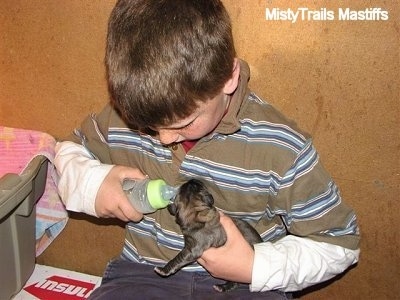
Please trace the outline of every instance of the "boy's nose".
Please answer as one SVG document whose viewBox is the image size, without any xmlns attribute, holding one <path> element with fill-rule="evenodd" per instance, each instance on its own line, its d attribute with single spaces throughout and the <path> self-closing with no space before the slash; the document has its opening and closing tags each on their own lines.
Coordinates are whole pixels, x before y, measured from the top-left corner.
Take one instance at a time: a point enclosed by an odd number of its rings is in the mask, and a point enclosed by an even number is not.
<svg viewBox="0 0 400 300">
<path fill-rule="evenodd" d="M 165 145 L 168 145 L 177 142 L 179 139 L 179 134 L 176 132 L 172 130 L 171 130 L 162 129 L 158 131 L 159 135 L 160 142 Z"/>
</svg>

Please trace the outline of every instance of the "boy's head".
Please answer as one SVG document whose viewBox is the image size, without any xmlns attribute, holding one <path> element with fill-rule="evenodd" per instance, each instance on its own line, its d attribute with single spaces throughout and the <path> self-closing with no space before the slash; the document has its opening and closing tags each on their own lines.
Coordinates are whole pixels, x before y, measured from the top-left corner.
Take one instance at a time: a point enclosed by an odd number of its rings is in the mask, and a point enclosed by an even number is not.
<svg viewBox="0 0 400 300">
<path fill-rule="evenodd" d="M 131 127 L 143 130 L 169 125 L 192 114 L 197 109 L 197 104 L 215 97 L 223 90 L 225 84 L 232 76 L 235 58 L 235 53 L 229 16 L 219 0 L 119 0 L 112 12 L 109 22 L 106 53 L 106 64 L 110 93 L 117 108 Z"/>
</svg>

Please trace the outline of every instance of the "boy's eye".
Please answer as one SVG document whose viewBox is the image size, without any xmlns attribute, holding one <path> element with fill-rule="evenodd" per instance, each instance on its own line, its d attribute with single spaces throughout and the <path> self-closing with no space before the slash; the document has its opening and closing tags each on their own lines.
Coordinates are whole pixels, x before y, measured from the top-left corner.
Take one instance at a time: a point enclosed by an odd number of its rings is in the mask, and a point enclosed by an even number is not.
<svg viewBox="0 0 400 300">
<path fill-rule="evenodd" d="M 195 120 L 192 121 L 183 127 L 181 128 L 183 129 L 187 128 L 193 125 L 194 121 Z"/>
<path fill-rule="evenodd" d="M 170 127 L 168 126 L 159 128 L 151 126 L 150 125 L 149 129 L 155 132 L 159 132 L 161 130 L 166 130 L 177 131 L 186 129 L 192 126 L 196 120 L 198 118 L 196 118 L 192 120 L 192 121 L 185 125 L 177 127 L 172 126 Z"/>
<path fill-rule="evenodd" d="M 196 119 L 194 119 L 194 120 L 187 124 L 183 126 L 179 127 L 171 128 L 171 130 L 177 130 L 175 131 L 184 130 L 192 126 L 194 123 Z"/>
</svg>

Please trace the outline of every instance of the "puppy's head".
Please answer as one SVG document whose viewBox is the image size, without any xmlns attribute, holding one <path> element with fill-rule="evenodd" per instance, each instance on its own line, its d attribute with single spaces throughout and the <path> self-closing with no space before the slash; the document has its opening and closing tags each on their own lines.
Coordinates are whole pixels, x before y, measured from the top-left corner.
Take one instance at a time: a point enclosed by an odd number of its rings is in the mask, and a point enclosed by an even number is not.
<svg viewBox="0 0 400 300">
<path fill-rule="evenodd" d="M 176 223 L 186 229 L 202 226 L 206 223 L 214 220 L 218 221 L 219 215 L 213 205 L 214 201 L 213 197 L 204 184 L 199 180 L 195 179 L 191 179 L 180 187 L 179 191 L 173 203 L 168 206 L 169 212 L 176 217 Z"/>
</svg>

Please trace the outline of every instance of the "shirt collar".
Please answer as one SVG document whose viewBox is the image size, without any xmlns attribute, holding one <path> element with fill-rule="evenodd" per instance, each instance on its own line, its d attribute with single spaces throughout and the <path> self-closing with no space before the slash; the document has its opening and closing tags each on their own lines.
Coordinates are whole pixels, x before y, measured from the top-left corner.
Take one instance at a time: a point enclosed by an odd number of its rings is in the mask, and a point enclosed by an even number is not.
<svg viewBox="0 0 400 300">
<path fill-rule="evenodd" d="M 232 95 L 228 95 L 231 97 L 229 106 L 227 112 L 219 124 L 214 131 L 214 133 L 229 134 L 233 133 L 240 129 L 240 125 L 238 116 L 239 112 L 244 100 L 249 95 L 250 91 L 248 87 L 248 83 L 250 76 L 250 70 L 248 64 L 244 61 L 239 59 L 240 67 L 240 72 L 238 86 L 234 93 Z"/>
</svg>

